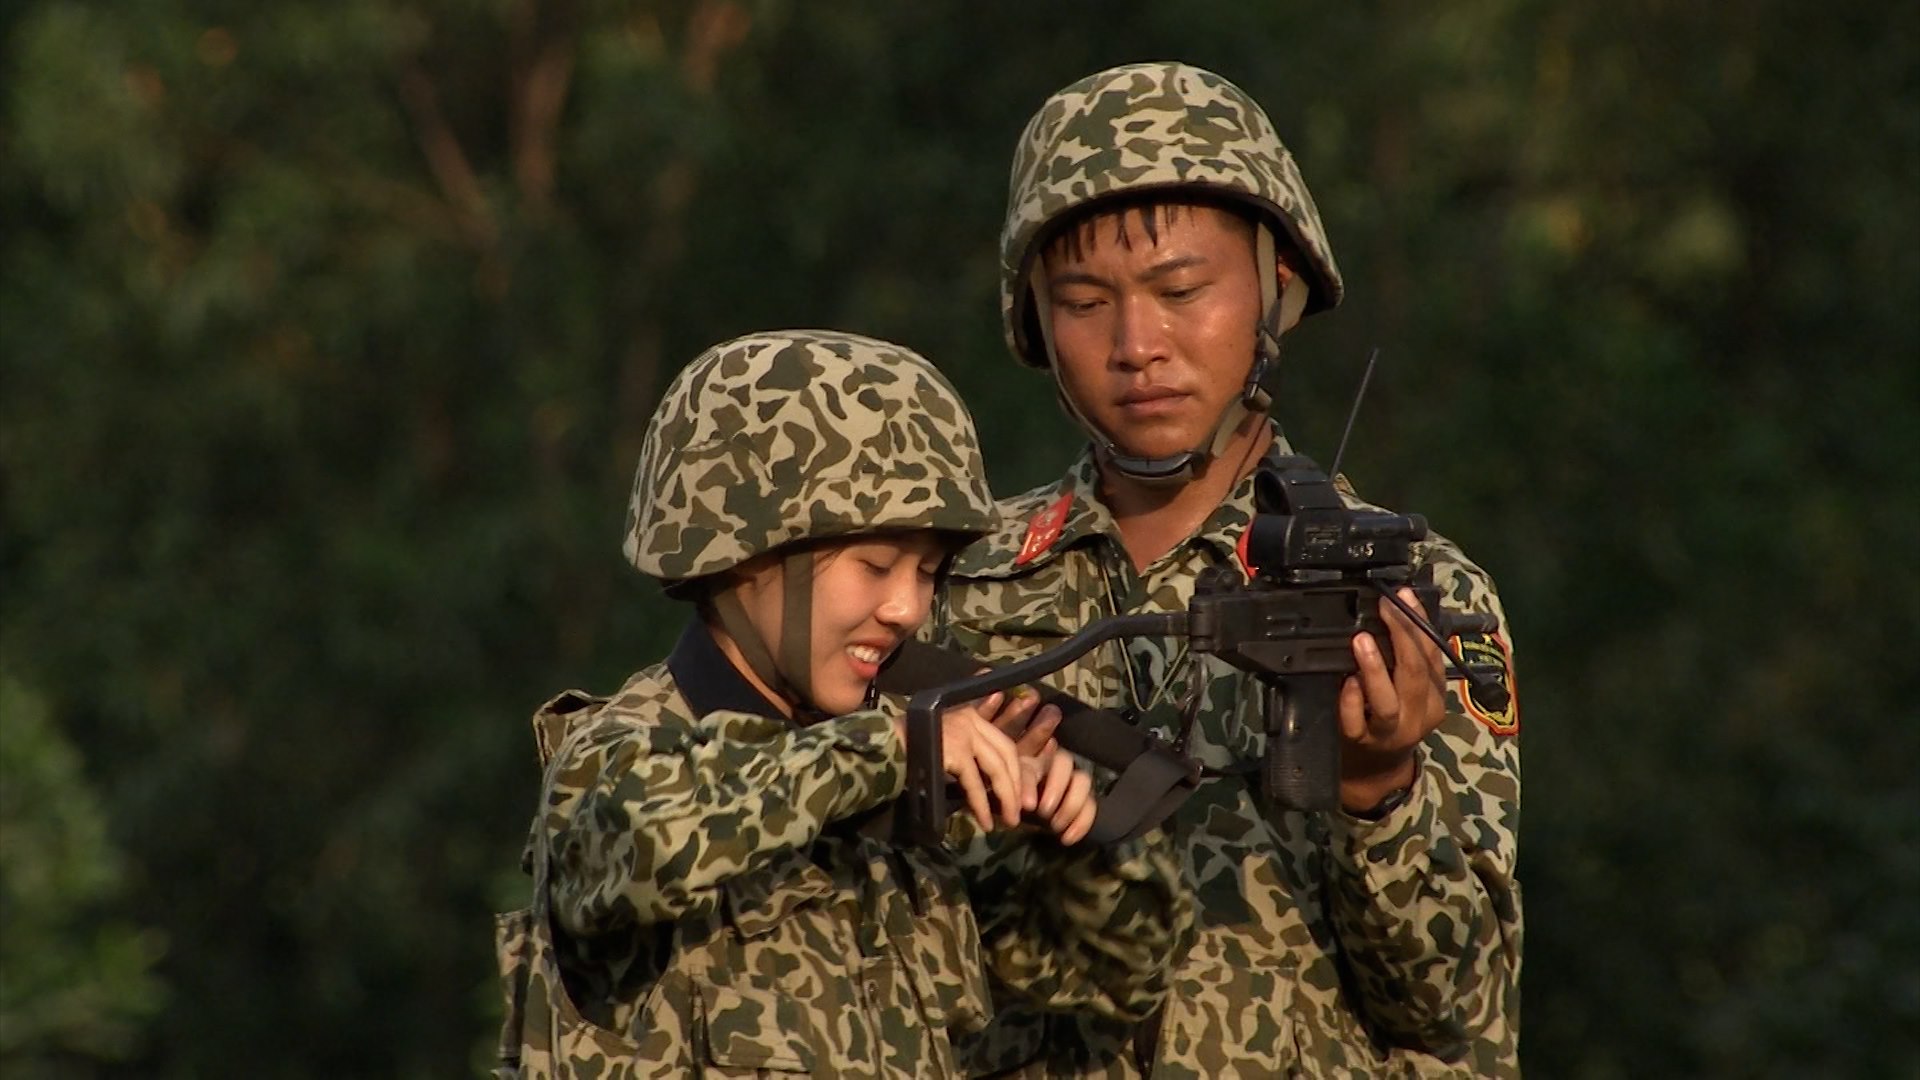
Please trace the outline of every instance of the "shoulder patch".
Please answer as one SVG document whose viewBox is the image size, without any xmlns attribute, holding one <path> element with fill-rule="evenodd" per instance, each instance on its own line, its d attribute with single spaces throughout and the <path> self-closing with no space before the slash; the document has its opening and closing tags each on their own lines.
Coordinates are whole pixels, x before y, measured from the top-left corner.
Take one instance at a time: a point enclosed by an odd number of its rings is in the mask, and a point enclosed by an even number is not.
<svg viewBox="0 0 1920 1080">
<path fill-rule="evenodd" d="M 1022 547 L 1014 562 L 1014 566 L 1023 566 L 1045 552 L 1060 538 L 1074 499 L 1070 491 L 1061 495 L 1058 500 L 1038 512 L 1030 519 Z"/>
<path fill-rule="evenodd" d="M 1503 709 L 1495 711 L 1486 710 L 1473 700 L 1464 678 L 1459 679 L 1458 695 L 1469 715 L 1495 735 L 1504 736 L 1516 735 L 1521 727 L 1517 687 L 1510 650 L 1500 634 L 1475 634 L 1453 636 L 1452 644 L 1464 662 L 1497 667 L 1500 673 L 1496 677 L 1508 694 L 1508 702 Z"/>
</svg>

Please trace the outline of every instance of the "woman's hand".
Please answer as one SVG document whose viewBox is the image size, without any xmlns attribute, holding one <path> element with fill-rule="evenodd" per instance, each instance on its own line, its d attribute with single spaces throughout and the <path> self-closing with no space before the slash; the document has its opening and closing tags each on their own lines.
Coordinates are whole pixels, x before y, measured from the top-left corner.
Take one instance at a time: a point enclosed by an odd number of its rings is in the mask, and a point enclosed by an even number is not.
<svg viewBox="0 0 1920 1080">
<path fill-rule="evenodd" d="M 1014 690 L 1012 696 L 1004 701 L 991 718 L 997 727 L 1015 741 L 1018 752 L 1024 757 L 1039 757 L 1056 746 L 1053 737 L 1062 716 L 1061 711 L 1055 706 L 1040 707 L 1040 695 L 1033 687 L 1023 686 Z"/>
<path fill-rule="evenodd" d="M 1036 808 L 1039 801 L 1035 778 L 1023 769 L 1015 742 L 991 720 L 1003 710 L 1004 694 L 996 693 L 980 701 L 949 709 L 943 714 L 941 727 L 944 770 L 960 785 L 967 807 L 984 831 L 994 829 L 996 813 L 1002 824 L 1010 827 L 1019 824 L 1022 812 Z"/>
<path fill-rule="evenodd" d="M 1079 767 L 1072 755 L 1061 751 L 1054 736 L 1063 715 L 1056 705 L 1040 705 L 1040 695 L 1032 687 L 1021 687 L 993 713 L 994 726 L 1014 740 L 1023 773 L 1038 795 L 1036 805 L 1026 808 L 1031 812 L 1030 821 L 1051 830 L 1063 845 L 1072 845 L 1085 837 L 1093 825 L 1097 810 L 1090 773 Z"/>
<path fill-rule="evenodd" d="M 1098 807 L 1092 793 L 1092 775 L 1080 766 L 1072 755 L 1060 751 L 1050 740 L 1048 752 L 1035 756 L 1023 756 L 1019 761 L 1037 789 L 1037 803 L 1031 814 L 1064 845 L 1072 845 L 1085 837 L 1093 826 Z"/>
</svg>

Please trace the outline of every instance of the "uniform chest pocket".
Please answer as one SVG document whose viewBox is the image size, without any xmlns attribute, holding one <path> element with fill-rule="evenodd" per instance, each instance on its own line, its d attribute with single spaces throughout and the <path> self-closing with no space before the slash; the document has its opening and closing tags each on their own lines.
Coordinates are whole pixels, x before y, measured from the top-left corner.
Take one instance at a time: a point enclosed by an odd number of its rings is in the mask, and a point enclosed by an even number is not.
<svg viewBox="0 0 1920 1080">
<path fill-rule="evenodd" d="M 1203 944 L 1177 972 L 1162 1031 L 1163 1055 L 1178 1060 L 1192 1060 L 1205 1043 L 1207 1050 L 1225 1055 L 1212 1063 L 1224 1074 L 1297 1077 L 1302 1067 L 1295 1016 L 1295 966 L 1291 960 L 1260 957 L 1228 956 Z"/>
<path fill-rule="evenodd" d="M 811 1073 L 816 1059 L 806 1035 L 806 1014 L 791 996 L 753 981 L 735 982 L 731 984 L 704 983 L 699 988 L 701 1058 L 708 1066 L 703 1075 L 718 1077 L 752 1077 L 768 1072 Z"/>
<path fill-rule="evenodd" d="M 956 620 L 949 624 L 956 640 L 962 643 L 967 651 L 987 664 L 998 664 L 1026 658 L 1065 639 L 1071 631 L 1060 625 L 1058 619 L 1049 619 L 1043 626 L 1025 622 L 1012 623 L 1001 620 L 978 623 L 970 623 Z"/>
<path fill-rule="evenodd" d="M 1078 630 L 1080 622 L 1092 613 L 1080 610 L 1078 599 L 1058 581 L 1033 582 L 1022 579 L 954 579 L 948 592 L 945 622 L 967 649 L 986 660 L 999 661 L 1023 656 L 1056 643 Z"/>
<path fill-rule="evenodd" d="M 955 625 L 977 633 L 1029 639 L 1061 639 L 1074 632 L 1074 627 L 1069 625 L 1061 606 L 1056 603 L 1043 608 L 1024 612 L 1009 613 L 1002 611 L 988 610 L 975 613 L 971 616 L 956 610 L 950 615 L 950 621 Z"/>
</svg>

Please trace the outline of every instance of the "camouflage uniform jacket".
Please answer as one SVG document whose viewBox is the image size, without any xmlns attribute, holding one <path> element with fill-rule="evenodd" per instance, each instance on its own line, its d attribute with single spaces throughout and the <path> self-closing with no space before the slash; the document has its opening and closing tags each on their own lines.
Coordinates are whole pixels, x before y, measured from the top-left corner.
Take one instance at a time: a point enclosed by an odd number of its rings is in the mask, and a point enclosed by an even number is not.
<svg viewBox="0 0 1920 1080">
<path fill-rule="evenodd" d="M 1156 1077 L 1272 1076 L 1515 1075 L 1521 914 L 1514 868 L 1519 789 L 1516 711 L 1480 716 L 1450 682 L 1449 715 L 1421 749 L 1421 773 L 1408 800 L 1379 820 L 1263 809 L 1248 776 L 1205 781 L 1172 821 L 1200 905 L 1198 938 L 1178 966 L 1158 1042 Z M 962 553 L 952 571 L 942 616 L 945 632 L 983 660 L 1023 658 L 1108 614 L 1185 609 L 1200 571 L 1220 564 L 1242 569 L 1235 547 L 1252 513 L 1252 481 L 1244 481 L 1195 534 L 1139 575 L 1125 553 L 1109 510 L 1098 500 L 1093 459 L 1084 455 L 1064 480 L 1001 503 L 1003 528 Z M 1152 639 L 1106 644 L 1048 680 L 1084 700 L 1134 712 L 1145 726 L 1172 736 L 1196 670 L 1178 640 Z M 1005 1067 L 1047 1049 L 1028 1071 L 1058 1075 L 1139 1076 L 1127 1025 L 1009 1011 L 970 1054 Z M 1248 677 L 1212 658 L 1199 658 L 1206 682 L 1189 748 L 1209 768 L 1258 761 L 1263 751 L 1260 692 Z M 1431 564 L 1449 606 L 1501 615 L 1500 634 L 1464 643 L 1474 660 L 1506 656 L 1506 624 L 1490 579 L 1451 543 L 1436 536 L 1416 548 L 1415 560 Z M 1003 838 L 977 840 L 962 857 L 990 868 L 1014 850 Z M 1289 451 L 1277 433 L 1269 460 Z"/>
<path fill-rule="evenodd" d="M 522 1033 L 503 1040 L 509 1057 L 518 1043 L 520 1076 L 640 1077 L 793 1073 L 841 1077 L 942 1077 L 958 1075 L 951 1038 L 982 1027 L 991 1013 L 985 965 L 1005 984 L 1052 1008 L 1085 1008 L 1122 1017 L 1146 1015 L 1165 996 L 1168 957 L 1191 929 L 1192 909 L 1173 847 L 1164 834 L 1121 850 L 1053 849 L 1052 877 L 1000 895 L 984 949 L 958 867 L 947 853 L 897 848 L 856 829 L 862 815 L 899 795 L 904 779 L 904 749 L 890 714 L 874 709 L 796 727 L 741 678 L 696 622 L 667 662 L 637 673 L 611 701 L 562 694 L 535 722 L 538 735 L 558 745 L 545 773 L 542 811 L 529 841 L 537 887 L 532 920 L 545 919 L 553 964 L 532 963 Z"/>
</svg>

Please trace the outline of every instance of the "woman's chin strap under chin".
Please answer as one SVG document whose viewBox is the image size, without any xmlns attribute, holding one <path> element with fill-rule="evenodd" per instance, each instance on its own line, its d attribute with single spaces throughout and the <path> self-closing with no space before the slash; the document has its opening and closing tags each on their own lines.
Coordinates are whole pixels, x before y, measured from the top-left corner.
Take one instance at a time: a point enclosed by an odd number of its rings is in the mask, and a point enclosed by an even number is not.
<svg viewBox="0 0 1920 1080">
<path fill-rule="evenodd" d="M 1256 227 L 1255 254 L 1261 289 L 1262 317 L 1258 326 L 1254 355 L 1241 393 L 1223 410 L 1209 438 L 1197 447 L 1163 458 L 1150 458 L 1127 455 L 1082 412 L 1067 390 L 1061 375 L 1052 333 L 1049 290 L 1043 261 L 1037 259 L 1028 280 L 1049 368 L 1054 374 L 1058 399 L 1077 424 L 1093 439 L 1104 462 L 1132 480 L 1151 485 L 1176 485 L 1188 482 L 1207 461 L 1222 454 L 1248 416 L 1267 413 L 1273 400 L 1262 384 L 1270 371 L 1278 371 L 1281 337 L 1301 320 L 1310 294 L 1303 275 L 1293 273 L 1282 290 L 1278 285 L 1275 241 L 1270 227 L 1263 222 Z"/>
</svg>

